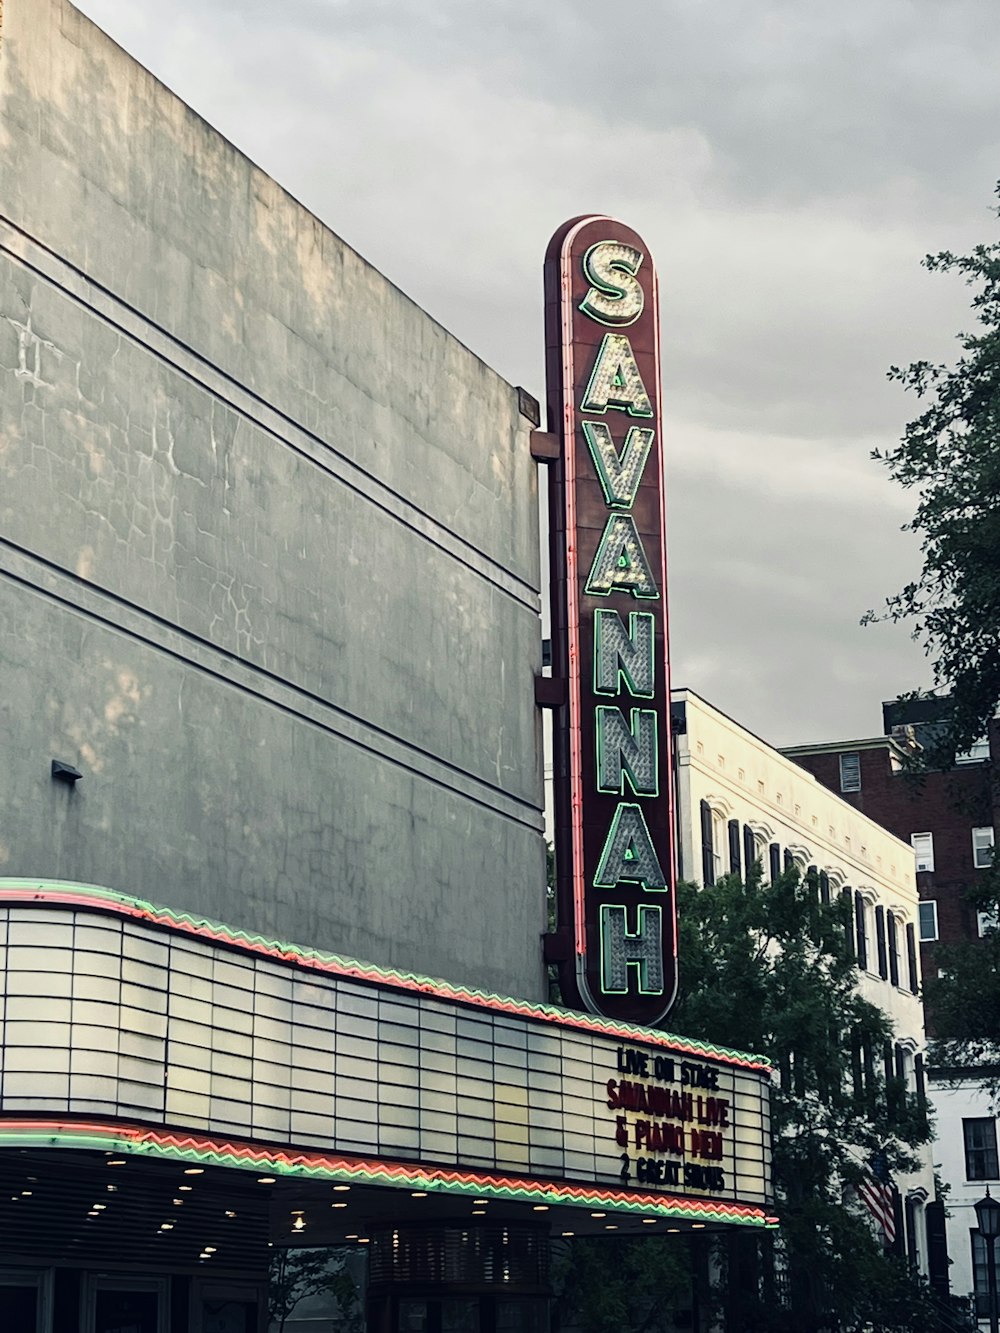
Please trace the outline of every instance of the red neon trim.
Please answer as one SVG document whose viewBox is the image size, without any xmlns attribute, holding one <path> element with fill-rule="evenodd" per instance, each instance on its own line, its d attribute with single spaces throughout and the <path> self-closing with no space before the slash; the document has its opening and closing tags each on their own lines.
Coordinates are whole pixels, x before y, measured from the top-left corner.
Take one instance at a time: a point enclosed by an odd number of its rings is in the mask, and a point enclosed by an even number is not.
<svg viewBox="0 0 1000 1333">
<path fill-rule="evenodd" d="M 586 939 L 583 828 L 582 713 L 581 709 L 577 530 L 576 516 L 576 421 L 572 286 L 573 282 L 572 247 L 578 232 L 596 219 L 587 216 L 570 230 L 564 238 L 560 260 L 563 376 L 563 445 L 567 575 L 567 609 L 571 840 L 573 864 L 574 937 L 579 985 L 586 995 L 587 985 L 585 973 Z"/>
<path fill-rule="evenodd" d="M 570 1205 L 591 1206 L 596 1203 L 630 1211 L 688 1212 L 699 1217 L 766 1224 L 770 1222 L 762 1208 L 704 1200 L 571 1185 L 522 1177 L 424 1167 L 375 1159 L 359 1159 L 315 1153 L 297 1153 L 256 1147 L 239 1141 L 219 1140 L 193 1134 L 174 1134 L 138 1126 L 104 1122 L 9 1119 L 0 1117 L 0 1145 L 6 1137 L 16 1141 L 26 1136 L 46 1139 L 51 1146 L 80 1146 L 78 1140 L 88 1137 L 141 1150 L 147 1149 L 170 1156 L 220 1156 L 231 1160 L 220 1164 L 247 1170 L 271 1169 L 288 1174 L 316 1174 L 371 1184 L 428 1185 L 471 1192 L 490 1190 L 511 1192 L 530 1198 L 545 1196 Z"/>
<path fill-rule="evenodd" d="M 409 973 L 404 973 L 243 933 L 216 922 L 178 912 L 106 888 L 66 882 L 46 882 L 0 879 L 0 901 L 39 906 L 46 903 L 64 904 L 111 913 L 315 971 L 390 988 L 424 994 L 480 1008 L 621 1040 L 651 1045 L 768 1075 L 773 1068 L 765 1058 L 602 1017 L 492 994 Z"/>
</svg>

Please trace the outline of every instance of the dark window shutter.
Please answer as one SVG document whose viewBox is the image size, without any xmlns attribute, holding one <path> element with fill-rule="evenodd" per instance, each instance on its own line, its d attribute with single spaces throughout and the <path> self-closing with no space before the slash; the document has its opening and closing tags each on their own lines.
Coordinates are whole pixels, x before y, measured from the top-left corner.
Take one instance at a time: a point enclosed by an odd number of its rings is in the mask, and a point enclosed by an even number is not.
<svg viewBox="0 0 1000 1333">
<path fill-rule="evenodd" d="M 878 963 L 878 973 L 881 978 L 888 979 L 888 973 L 885 932 L 884 909 L 880 904 L 875 907 L 875 928 Z"/>
<path fill-rule="evenodd" d="M 740 824 L 738 820 L 729 820 L 728 827 L 730 872 L 738 875 L 742 874 L 741 859 L 741 845 Z"/>
<path fill-rule="evenodd" d="M 702 849 L 702 877 L 704 886 L 713 886 L 715 881 L 713 846 L 712 810 L 707 801 L 701 800 L 700 805 L 701 837 Z"/>
<path fill-rule="evenodd" d="M 819 883 L 817 867 L 814 865 L 809 865 L 806 870 L 805 879 L 808 900 L 815 904 L 818 900 Z"/>
<path fill-rule="evenodd" d="M 783 868 L 787 870 L 791 869 L 795 863 L 794 858 L 790 850 L 785 849 L 783 855 Z"/>
<path fill-rule="evenodd" d="M 824 871 L 820 871 L 819 876 L 819 887 L 821 903 L 826 906 L 830 906 L 831 898 L 830 883 L 828 874 Z"/>
<path fill-rule="evenodd" d="M 781 858 L 780 847 L 776 842 L 769 845 L 769 872 L 771 883 L 780 876 L 781 870 Z"/>
<path fill-rule="evenodd" d="M 841 900 L 847 905 L 844 913 L 846 942 L 848 953 L 852 958 L 856 958 L 855 936 L 853 891 L 848 885 L 841 889 Z"/>
<path fill-rule="evenodd" d="M 895 1068 L 896 1076 L 900 1081 L 905 1090 L 906 1084 L 906 1071 L 905 1054 L 902 1046 L 896 1043 L 894 1052 L 895 1056 Z"/>
<path fill-rule="evenodd" d="M 857 963 L 859 968 L 863 970 L 867 969 L 868 960 L 867 939 L 865 931 L 865 905 L 861 893 L 856 893 L 855 898 L 856 942 Z"/>
<path fill-rule="evenodd" d="M 918 981 L 916 951 L 915 929 L 913 923 L 907 923 L 906 929 L 907 959 L 909 988 L 913 994 L 917 994 L 919 989 Z"/>
<path fill-rule="evenodd" d="M 899 986 L 899 963 L 898 930 L 894 913 L 890 910 L 886 913 L 889 971 L 889 979 L 893 985 Z"/>
<path fill-rule="evenodd" d="M 749 874 L 757 859 L 755 838 L 752 830 L 749 826 L 743 825 L 743 844 L 745 875 L 749 878 Z"/>
<path fill-rule="evenodd" d="M 947 1247 L 945 1209 L 942 1201 L 935 1200 L 925 1206 L 925 1217 L 928 1247 L 928 1264 L 931 1288 L 940 1298 L 947 1301 L 949 1293 L 948 1259 Z"/>
<path fill-rule="evenodd" d="M 912 1269 L 916 1272 L 919 1262 L 916 1209 L 916 1201 L 908 1196 L 905 1202 L 906 1243 L 906 1256 Z"/>
<path fill-rule="evenodd" d="M 924 1058 L 922 1054 L 917 1054 L 915 1058 L 915 1072 L 916 1094 L 917 1105 L 921 1111 L 926 1110 L 926 1088 L 924 1062 Z"/>
</svg>

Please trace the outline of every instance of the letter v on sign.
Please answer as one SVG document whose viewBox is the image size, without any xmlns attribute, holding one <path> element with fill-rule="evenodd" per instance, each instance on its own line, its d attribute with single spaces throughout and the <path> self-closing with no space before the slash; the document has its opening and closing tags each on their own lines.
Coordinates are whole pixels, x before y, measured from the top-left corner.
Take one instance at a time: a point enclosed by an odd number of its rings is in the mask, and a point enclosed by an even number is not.
<svg viewBox="0 0 1000 1333">
<path fill-rule="evenodd" d="M 605 422 L 583 421 L 582 428 L 608 506 L 617 509 L 632 509 L 654 439 L 654 429 L 630 426 L 620 453 L 613 440 L 609 426 Z"/>
</svg>

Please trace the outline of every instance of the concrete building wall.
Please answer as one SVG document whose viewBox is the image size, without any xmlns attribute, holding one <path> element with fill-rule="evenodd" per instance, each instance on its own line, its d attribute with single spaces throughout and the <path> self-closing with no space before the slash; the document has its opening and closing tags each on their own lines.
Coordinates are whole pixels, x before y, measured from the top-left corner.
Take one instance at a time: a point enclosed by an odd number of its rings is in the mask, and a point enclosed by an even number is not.
<svg viewBox="0 0 1000 1333">
<path fill-rule="evenodd" d="M 921 998 L 910 989 L 905 944 L 906 926 L 917 924 L 917 900 L 913 849 L 843 801 L 811 775 L 692 692 L 679 689 L 672 694 L 675 710 L 682 704 L 685 721 L 675 738 L 678 770 L 678 820 L 682 878 L 702 882 L 701 802 L 705 801 L 715 817 L 715 847 L 718 875 L 731 872 L 726 835 L 730 819 L 752 828 L 766 875 L 769 846 L 774 843 L 791 855 L 802 873 L 811 865 L 828 874 L 833 897 L 846 885 L 864 896 L 867 906 L 869 926 L 868 967 L 858 971 L 858 990 L 892 1019 L 896 1040 L 908 1051 L 907 1072 L 911 1091 L 915 1090 L 915 1056 L 923 1054 L 926 1042 Z M 898 986 L 879 975 L 877 953 L 871 933 L 876 905 L 893 912 L 898 926 L 901 951 Z M 902 1195 L 924 1203 L 935 1198 L 931 1145 L 918 1150 L 922 1169 L 897 1182 Z M 926 1234 L 921 1207 L 918 1241 L 922 1271 L 927 1272 Z"/>
<path fill-rule="evenodd" d="M 536 477 L 517 393 L 63 0 L 6 0 L 0 54 L 0 710 L 5 762 L 0 768 L 0 874 L 91 881 L 320 947 L 532 997 L 543 993 L 539 934 L 545 928 L 540 732 L 531 689 L 540 658 Z M 49 781 L 50 759 L 73 762 L 85 775 L 75 790 Z"/>
</svg>

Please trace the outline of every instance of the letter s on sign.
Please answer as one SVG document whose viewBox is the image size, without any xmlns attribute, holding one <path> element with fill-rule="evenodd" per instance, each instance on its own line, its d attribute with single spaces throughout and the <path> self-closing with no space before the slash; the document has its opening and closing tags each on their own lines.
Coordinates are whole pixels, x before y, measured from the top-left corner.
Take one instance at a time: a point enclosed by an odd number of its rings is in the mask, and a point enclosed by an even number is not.
<svg viewBox="0 0 1000 1333">
<path fill-rule="evenodd" d="M 641 316 L 644 306 L 644 293 L 636 277 L 644 255 L 637 248 L 621 242 L 606 240 L 591 246 L 584 257 L 583 266 L 585 276 L 592 285 L 580 306 L 580 310 L 601 324 L 623 327 L 633 323 Z"/>
</svg>

